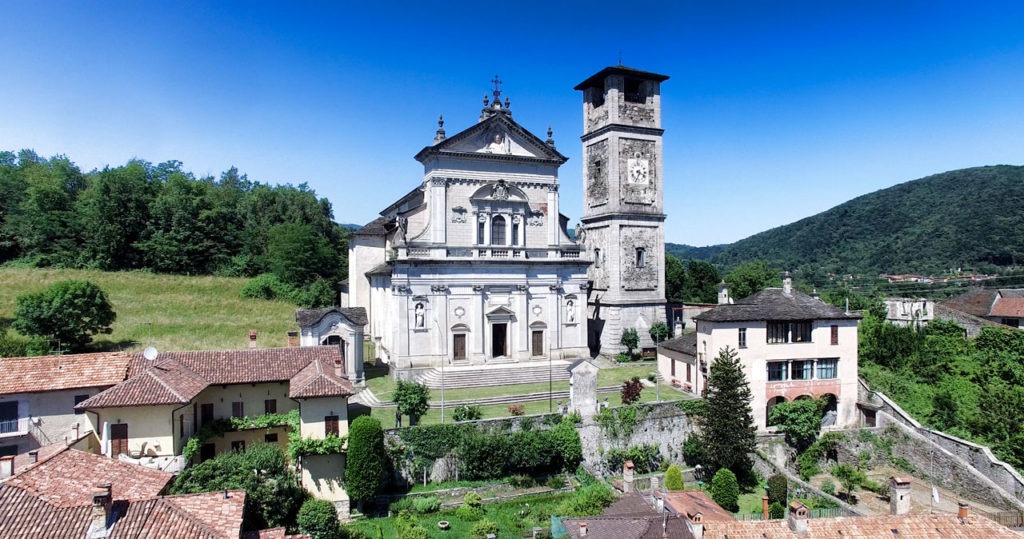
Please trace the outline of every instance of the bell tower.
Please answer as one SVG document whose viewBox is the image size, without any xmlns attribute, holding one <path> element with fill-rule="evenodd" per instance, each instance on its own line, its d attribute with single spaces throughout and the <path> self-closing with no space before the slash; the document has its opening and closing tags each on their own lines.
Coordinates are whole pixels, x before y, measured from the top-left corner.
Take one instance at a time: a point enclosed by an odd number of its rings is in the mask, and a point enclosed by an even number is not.
<svg viewBox="0 0 1024 539">
<path fill-rule="evenodd" d="M 622 330 L 636 328 L 642 347 L 654 345 L 648 331 L 654 323 L 665 320 L 664 242 L 663 171 L 660 85 L 668 76 L 620 66 L 605 68 L 574 87 L 583 93 L 584 119 L 583 148 L 584 214 L 580 228 L 585 249 L 593 262 L 588 272 L 591 287 L 588 300 L 590 352 L 612 355 L 619 352 Z"/>
</svg>

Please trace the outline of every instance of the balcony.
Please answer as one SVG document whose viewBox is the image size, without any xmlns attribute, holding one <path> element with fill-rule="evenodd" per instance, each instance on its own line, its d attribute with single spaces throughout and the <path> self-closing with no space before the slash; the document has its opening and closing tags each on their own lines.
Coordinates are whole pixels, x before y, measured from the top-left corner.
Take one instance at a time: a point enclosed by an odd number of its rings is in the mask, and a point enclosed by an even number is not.
<svg viewBox="0 0 1024 539">
<path fill-rule="evenodd" d="M 30 427 L 30 421 L 28 417 L 23 418 L 0 420 L 0 438 L 14 437 L 28 434 Z"/>
</svg>

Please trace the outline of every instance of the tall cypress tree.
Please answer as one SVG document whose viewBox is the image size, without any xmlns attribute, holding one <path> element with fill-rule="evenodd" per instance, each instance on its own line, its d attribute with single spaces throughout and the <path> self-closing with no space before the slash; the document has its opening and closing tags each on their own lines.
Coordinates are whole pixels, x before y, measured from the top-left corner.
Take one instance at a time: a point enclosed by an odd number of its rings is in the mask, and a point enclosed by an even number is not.
<svg viewBox="0 0 1024 539">
<path fill-rule="evenodd" d="M 386 480 L 387 466 L 382 427 L 379 421 L 369 416 L 361 416 L 352 421 L 349 431 L 349 443 L 345 474 L 345 488 L 349 496 L 362 508 L 365 502 L 372 499 L 383 490 Z"/>
<path fill-rule="evenodd" d="M 707 381 L 705 403 L 699 422 L 707 463 L 714 471 L 724 468 L 730 469 L 742 480 L 751 476 L 752 462 L 750 455 L 755 449 L 755 428 L 751 404 L 752 395 L 736 350 L 726 347 L 721 350 L 711 365 Z"/>
</svg>

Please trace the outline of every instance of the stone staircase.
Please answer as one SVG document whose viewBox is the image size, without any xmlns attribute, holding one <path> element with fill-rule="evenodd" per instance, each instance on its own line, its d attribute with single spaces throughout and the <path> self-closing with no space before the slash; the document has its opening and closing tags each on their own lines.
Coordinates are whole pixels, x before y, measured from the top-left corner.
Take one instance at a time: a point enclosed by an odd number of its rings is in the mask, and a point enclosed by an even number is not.
<svg viewBox="0 0 1024 539">
<path fill-rule="evenodd" d="M 510 363 L 503 363 L 495 365 L 481 365 L 445 367 L 443 375 L 445 389 L 459 389 L 463 388 L 546 382 L 550 379 L 554 381 L 567 381 L 569 377 L 568 367 L 571 363 L 561 360 L 549 362 L 545 361 Z M 419 372 L 416 378 L 417 382 L 424 384 L 432 390 L 440 390 L 442 380 L 442 373 L 440 367 Z"/>
</svg>

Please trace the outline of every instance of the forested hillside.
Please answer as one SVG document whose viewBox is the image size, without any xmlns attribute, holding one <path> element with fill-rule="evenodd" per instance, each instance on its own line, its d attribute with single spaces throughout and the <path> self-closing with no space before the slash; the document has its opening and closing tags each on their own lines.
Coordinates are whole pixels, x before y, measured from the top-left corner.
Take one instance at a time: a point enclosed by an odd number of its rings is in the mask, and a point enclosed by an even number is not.
<svg viewBox="0 0 1024 539">
<path fill-rule="evenodd" d="M 0 151 L 0 264 L 15 261 L 24 266 L 133 270 L 142 269 L 161 273 L 233 276 L 252 276 L 270 272 L 292 287 L 321 290 L 327 301 L 332 300 L 332 283 L 346 275 L 346 231 L 334 222 L 331 205 L 303 184 L 298 186 L 277 186 L 251 181 L 234 167 L 215 177 L 197 178 L 182 168 L 182 162 L 171 161 L 155 165 L 138 159 L 117 167 L 83 173 L 67 156 L 44 158 L 27 149 L 17 153 Z"/>
<path fill-rule="evenodd" d="M 727 246 L 710 260 L 721 268 L 728 268 L 745 261 L 762 259 L 774 266 L 797 271 L 801 281 L 818 284 L 826 282 L 829 273 L 873 276 L 882 273 L 943 273 L 954 267 L 985 272 L 1003 271 L 1024 263 L 1024 167 L 1000 165 L 950 171 L 905 183 L 859 197 L 817 215 L 755 235 Z M 685 258 L 702 258 L 691 254 Z"/>
</svg>

